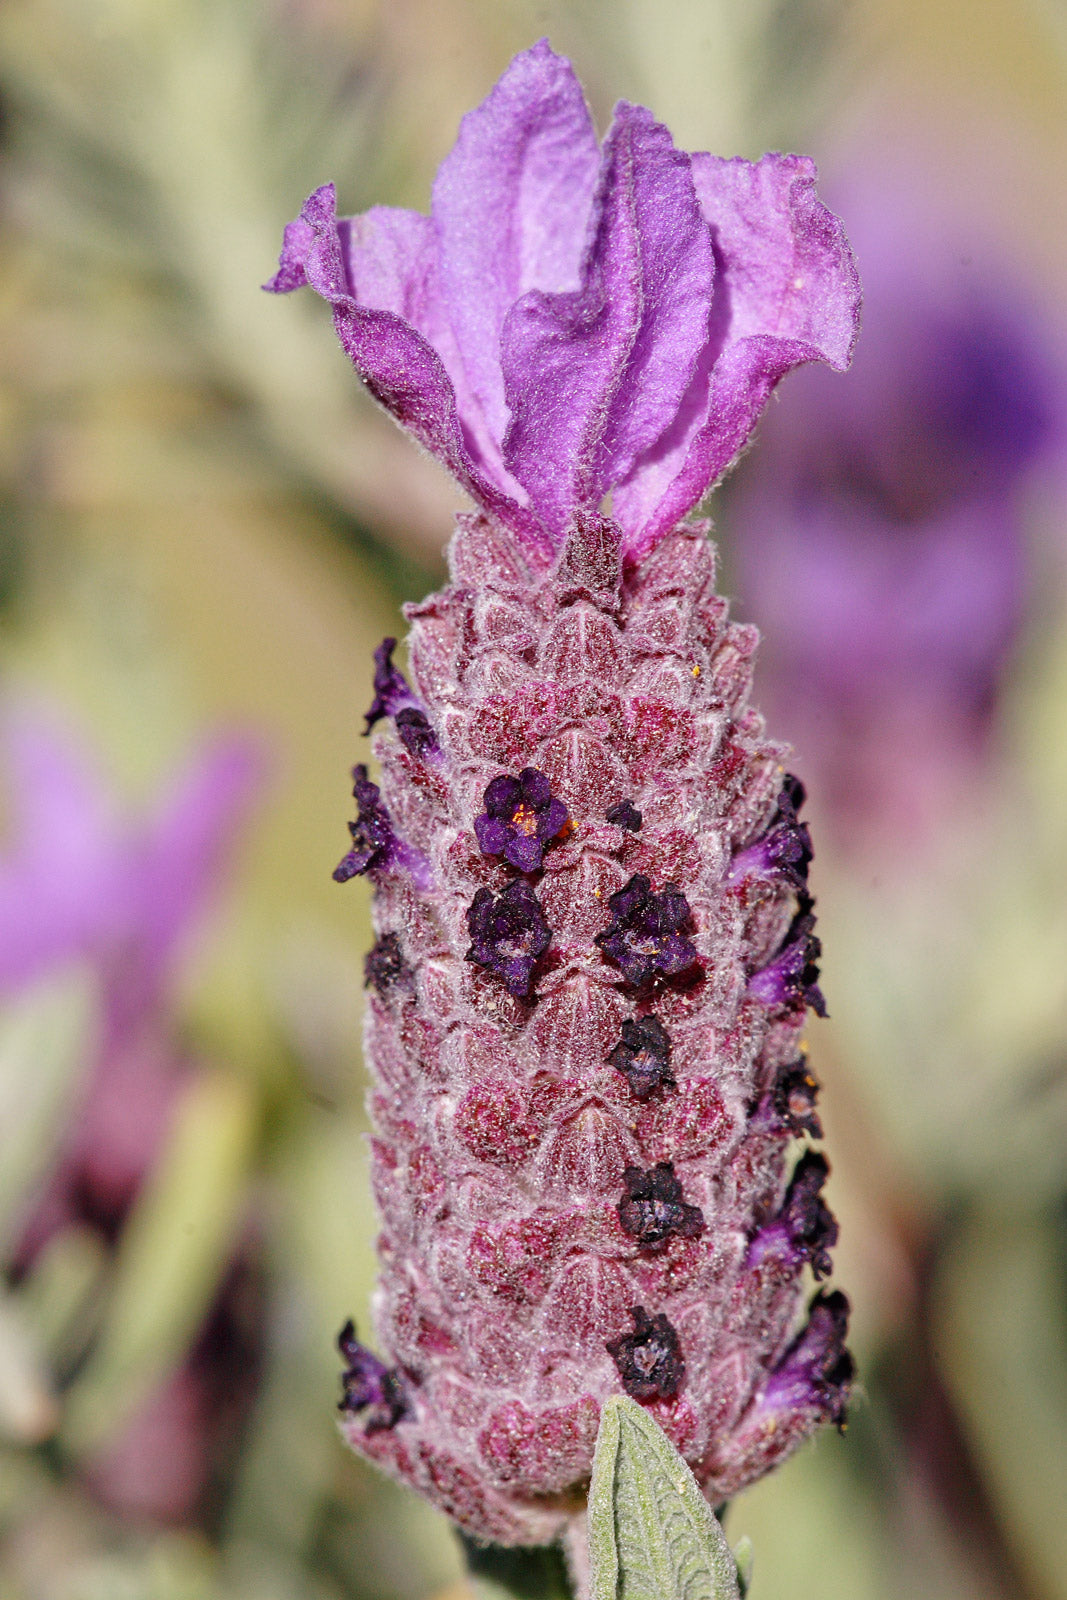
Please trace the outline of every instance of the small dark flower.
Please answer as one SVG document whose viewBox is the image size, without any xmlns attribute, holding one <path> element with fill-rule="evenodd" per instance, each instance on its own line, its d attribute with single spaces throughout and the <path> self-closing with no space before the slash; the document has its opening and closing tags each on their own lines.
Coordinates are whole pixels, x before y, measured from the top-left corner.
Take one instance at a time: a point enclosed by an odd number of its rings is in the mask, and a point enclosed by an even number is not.
<svg viewBox="0 0 1067 1600">
<path fill-rule="evenodd" d="M 638 873 L 608 900 L 614 921 L 594 939 L 607 957 L 620 967 L 626 980 L 638 988 L 648 984 L 656 974 L 671 976 L 686 970 L 698 959 L 692 942 L 677 931 L 690 917 L 691 909 L 685 897 L 675 884 L 668 884 L 660 893 L 652 893 L 648 877 Z"/>
<path fill-rule="evenodd" d="M 853 1359 L 845 1347 L 850 1307 L 846 1296 L 839 1291 L 828 1293 L 822 1289 L 812 1302 L 807 1325 L 790 1346 L 776 1369 L 772 1372 L 759 1405 L 760 1412 L 769 1416 L 807 1410 L 843 1428 L 854 1370 Z"/>
<path fill-rule="evenodd" d="M 374 680 L 375 696 L 367 713 L 364 734 L 369 734 L 376 723 L 386 717 L 391 718 L 403 743 L 412 754 L 419 756 L 439 751 L 438 742 L 419 700 L 403 675 L 392 663 L 392 655 L 397 643 L 396 638 L 386 638 L 373 654 L 376 667 Z"/>
<path fill-rule="evenodd" d="M 635 1019 L 628 1019 L 622 1023 L 622 1036 L 607 1058 L 615 1068 L 625 1076 L 635 1097 L 644 1101 L 658 1087 L 674 1087 L 675 1080 L 669 1066 L 671 1046 L 669 1037 L 659 1020 L 651 1015 Z"/>
<path fill-rule="evenodd" d="M 357 875 L 361 875 L 386 862 L 395 849 L 396 839 L 387 810 L 381 802 L 379 787 L 369 781 L 367 766 L 360 764 L 353 768 L 353 796 L 357 802 L 358 812 L 356 820 L 348 824 L 353 846 L 332 874 L 337 882 L 344 882 Z"/>
<path fill-rule="evenodd" d="M 476 818 L 474 826 L 479 846 L 485 854 L 501 856 L 520 871 L 531 872 L 541 869 L 545 844 L 560 832 L 568 818 L 567 807 L 552 795 L 547 777 L 535 768 L 527 767 L 516 777 L 503 775 L 491 781 L 484 791 L 485 812 Z"/>
<path fill-rule="evenodd" d="M 801 1056 L 781 1069 L 771 1093 L 770 1101 L 777 1118 L 796 1138 L 806 1133 L 815 1138 L 821 1138 L 823 1133 L 821 1122 L 815 1107 L 819 1086 L 809 1067 L 806 1057 Z"/>
<path fill-rule="evenodd" d="M 394 637 L 386 637 L 374 652 L 375 669 L 374 682 L 375 696 L 366 714 L 364 733 L 368 735 L 377 722 L 385 718 L 394 718 L 400 709 L 418 706 L 418 700 L 404 676 L 393 664 L 392 655 L 398 642 Z"/>
<path fill-rule="evenodd" d="M 346 1364 L 342 1376 L 343 1396 L 337 1409 L 354 1414 L 371 1407 L 365 1428 L 368 1433 L 394 1427 L 407 1410 L 402 1380 L 397 1370 L 388 1368 L 356 1339 L 354 1323 L 349 1319 L 338 1337 L 338 1347 Z"/>
<path fill-rule="evenodd" d="M 685 1376 L 685 1367 L 676 1331 L 666 1316 L 661 1314 L 651 1318 L 643 1306 L 636 1306 L 631 1309 L 635 1332 L 607 1343 L 606 1348 L 613 1358 L 626 1392 L 638 1401 L 656 1397 L 670 1398 L 679 1391 Z"/>
<path fill-rule="evenodd" d="M 404 959 L 398 936 L 394 931 L 381 936 L 365 957 L 364 968 L 365 987 L 372 987 L 382 996 L 399 985 L 408 983 L 412 976 L 411 971 Z"/>
<path fill-rule="evenodd" d="M 791 774 L 786 774 L 778 797 L 776 813 L 764 834 L 754 843 L 734 857 L 729 876 L 729 882 L 738 882 L 749 876 L 778 876 L 802 892 L 807 881 L 813 850 L 810 832 L 807 824 L 798 821 L 797 814 L 807 795 L 800 780 Z"/>
<path fill-rule="evenodd" d="M 624 799 L 606 812 L 606 820 L 626 831 L 637 832 L 642 828 L 642 813 L 635 807 L 630 799 Z"/>
<path fill-rule="evenodd" d="M 466 915 L 472 942 L 465 959 L 486 968 L 503 979 L 509 992 L 517 998 L 529 998 L 533 970 L 550 943 L 551 931 L 533 889 L 524 880 L 514 880 L 496 897 L 485 887 L 478 890 Z"/>
<path fill-rule="evenodd" d="M 808 1005 L 821 1017 L 827 1017 L 826 1002 L 818 985 L 821 942 L 814 934 L 815 918 L 812 911 L 813 901 L 807 894 L 801 894 L 798 911 L 791 924 L 779 953 L 770 964 L 753 975 L 748 982 L 748 992 L 768 1005 L 789 1007 Z"/>
<path fill-rule="evenodd" d="M 394 724 L 401 741 L 412 755 L 421 757 L 439 750 L 437 738 L 423 711 L 416 707 L 408 707 L 399 711 L 394 718 Z"/>
<path fill-rule="evenodd" d="M 381 802 L 379 786 L 369 781 L 367 767 L 361 763 L 352 769 L 354 784 L 352 793 L 357 802 L 358 812 L 356 820 L 348 824 L 353 846 L 332 874 L 335 881 L 343 883 L 358 875 L 394 868 L 405 870 L 419 886 L 426 887 L 429 882 L 429 865 L 422 853 L 407 844 L 396 835 L 386 806 Z"/>
<path fill-rule="evenodd" d="M 626 1193 L 618 1206 L 618 1213 L 623 1230 L 643 1245 L 660 1245 L 674 1233 L 684 1238 L 694 1238 L 705 1229 L 705 1221 L 700 1208 L 683 1202 L 682 1187 L 671 1162 L 661 1162 L 647 1171 L 635 1166 L 626 1167 L 623 1176 Z"/>
<path fill-rule="evenodd" d="M 759 1230 L 750 1244 L 747 1259 L 749 1265 L 757 1265 L 770 1255 L 786 1260 L 791 1271 L 809 1261 L 816 1279 L 828 1276 L 833 1267 L 829 1252 L 838 1239 L 838 1224 L 821 1197 L 821 1191 L 830 1170 L 823 1154 L 808 1151 L 798 1163 L 779 1212 Z"/>
</svg>

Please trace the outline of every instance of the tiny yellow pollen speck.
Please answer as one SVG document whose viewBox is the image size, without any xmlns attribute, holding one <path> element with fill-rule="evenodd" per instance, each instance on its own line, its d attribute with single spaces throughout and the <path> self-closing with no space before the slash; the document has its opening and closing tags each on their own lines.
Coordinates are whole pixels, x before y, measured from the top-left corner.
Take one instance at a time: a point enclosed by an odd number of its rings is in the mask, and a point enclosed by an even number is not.
<svg viewBox="0 0 1067 1600">
<path fill-rule="evenodd" d="M 694 665 L 691 670 L 693 678 L 698 678 L 701 674 L 701 667 L 698 665 Z"/>
</svg>

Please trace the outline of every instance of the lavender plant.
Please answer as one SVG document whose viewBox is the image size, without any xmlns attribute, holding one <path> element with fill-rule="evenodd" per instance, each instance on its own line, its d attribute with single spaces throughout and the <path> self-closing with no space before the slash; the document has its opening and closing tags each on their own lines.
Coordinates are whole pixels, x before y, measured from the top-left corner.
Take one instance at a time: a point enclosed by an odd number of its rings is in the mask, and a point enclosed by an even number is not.
<svg viewBox="0 0 1067 1600">
<path fill-rule="evenodd" d="M 339 220 L 331 185 L 316 191 L 287 230 L 274 292 L 309 285 L 330 303 L 340 341 L 372 395 L 464 486 L 478 508 L 457 518 L 449 588 L 408 609 L 411 683 L 392 665 L 393 640 L 378 652 L 372 725 L 382 782 L 356 767 L 351 847 L 335 876 L 371 878 L 378 939 L 366 962 L 375 1192 L 382 1219 L 376 1356 L 344 1329 L 343 1431 L 355 1449 L 431 1499 L 478 1540 L 524 1546 L 553 1540 L 582 1508 L 604 1402 L 626 1394 L 663 1428 L 712 1502 L 733 1494 L 789 1455 L 822 1422 L 842 1419 L 851 1381 L 845 1296 L 821 1288 L 798 1329 L 805 1268 L 825 1278 L 837 1228 L 821 1197 L 827 1162 L 808 1151 L 787 1175 L 795 1139 L 821 1134 L 802 1036 L 808 1006 L 823 1013 L 802 791 L 749 701 L 756 630 L 729 622 L 705 525 L 685 518 L 741 450 L 776 382 L 806 360 L 847 366 L 859 315 L 857 275 L 840 224 L 816 199 L 810 161 L 774 154 L 756 163 L 681 153 L 647 110 L 621 103 L 601 151 L 572 68 L 542 43 L 517 58 L 461 130 L 436 179 L 431 218 L 385 207 Z"/>
</svg>

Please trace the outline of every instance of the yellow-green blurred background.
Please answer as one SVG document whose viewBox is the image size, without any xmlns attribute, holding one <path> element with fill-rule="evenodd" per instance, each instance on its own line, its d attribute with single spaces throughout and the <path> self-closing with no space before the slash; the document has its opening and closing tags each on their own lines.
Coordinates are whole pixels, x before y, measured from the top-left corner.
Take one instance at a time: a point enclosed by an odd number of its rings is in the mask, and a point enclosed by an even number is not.
<svg viewBox="0 0 1067 1600">
<path fill-rule="evenodd" d="M 220 726 L 257 737 L 269 772 L 213 909 L 183 967 L 169 1025 L 194 1062 L 162 1150 L 116 1240 L 72 1230 L 0 1300 L 0 1600 L 320 1600 L 434 1596 L 461 1581 L 460 1556 L 442 1519 L 347 1456 L 333 1432 L 337 1330 L 350 1312 L 366 1327 L 374 1268 L 359 1038 L 368 892 L 329 879 L 346 842 L 347 776 L 371 694 L 372 648 L 440 577 L 456 492 L 362 395 L 319 302 L 264 297 L 284 225 L 316 184 L 334 178 L 346 211 L 381 202 L 427 209 L 432 175 L 458 125 L 516 52 L 544 33 L 575 62 L 602 126 L 619 96 L 652 106 L 684 148 L 746 154 L 791 147 L 815 154 L 828 181 L 864 165 L 876 202 L 882 172 L 909 166 L 999 234 L 1040 306 L 1067 300 L 1067 17 L 1058 0 L 141 0 L 8 0 L 0 12 L 0 609 L 4 703 L 44 703 L 89 746 L 120 802 L 134 813 L 159 800 L 180 761 Z M 1028 491 L 1021 517 L 1036 576 L 995 711 L 995 736 L 980 773 L 919 846 L 894 838 L 858 854 L 836 844 L 831 822 L 815 861 L 832 1021 L 812 1026 L 842 1238 L 835 1277 L 852 1297 L 861 1381 L 848 1434 L 826 1436 L 730 1509 L 728 1531 L 755 1541 L 754 1600 L 1050 1600 L 1067 1595 L 1067 722 L 1067 502 L 1053 470 Z M 121 1442 L 137 1404 L 181 1364 L 236 1252 L 252 1266 L 252 1373 L 194 1510 L 168 1517 L 99 1484 L 93 1463 Z M 9 1000 L 0 1034 L 0 1160 L 25 1122 L 19 1088 L 47 1071 L 59 1086 L 37 1132 L 44 1151 L 75 1103 L 92 1032 L 93 974 L 63 972 Z M 720 520 L 728 585 L 740 614 L 761 621 L 739 586 L 726 510 Z"/>
</svg>

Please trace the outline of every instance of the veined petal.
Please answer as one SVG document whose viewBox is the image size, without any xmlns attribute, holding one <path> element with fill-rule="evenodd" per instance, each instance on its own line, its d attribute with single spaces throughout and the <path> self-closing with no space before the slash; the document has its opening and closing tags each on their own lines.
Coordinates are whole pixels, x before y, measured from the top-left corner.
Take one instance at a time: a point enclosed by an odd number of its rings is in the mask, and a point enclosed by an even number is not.
<svg viewBox="0 0 1067 1600">
<path fill-rule="evenodd" d="M 668 130 L 642 108 L 622 104 L 606 141 L 598 199 L 598 222 L 584 269 L 582 289 L 568 294 L 527 293 L 512 309 L 503 327 L 503 376 L 512 419 L 505 441 L 505 460 L 550 531 L 559 538 L 577 510 L 594 509 L 633 460 L 652 445 L 674 418 L 707 337 L 715 267 L 709 233 L 699 211 L 687 157 L 675 149 Z"/>
<path fill-rule="evenodd" d="M 545 536 L 533 517 L 494 481 L 476 460 L 462 427 L 455 386 L 438 349 L 406 318 L 410 314 L 434 326 L 438 309 L 433 289 L 426 223 L 405 213 L 381 211 L 368 225 L 368 218 L 351 219 L 341 232 L 333 184 L 324 185 L 309 197 L 298 219 L 287 227 L 278 271 L 266 288 L 283 293 L 306 283 L 331 304 L 338 338 L 371 393 L 426 449 L 444 464 L 473 499 L 511 528 L 531 550 L 547 553 Z M 371 303 L 361 303 L 361 291 L 372 297 Z"/>
<path fill-rule="evenodd" d="M 581 88 L 570 64 L 542 42 L 515 58 L 484 102 L 463 119 L 455 146 L 439 170 L 433 193 L 433 221 L 439 253 L 441 290 L 468 384 L 498 453 L 509 421 L 501 364 L 501 331 L 509 306 L 532 288 L 554 293 L 578 289 L 599 165 L 598 142 Z"/>
<path fill-rule="evenodd" d="M 711 338 L 673 424 L 615 491 L 614 514 L 627 532 L 629 555 L 642 558 L 728 468 L 746 441 L 773 387 L 796 365 L 820 358 L 839 371 L 847 367 L 858 330 L 860 289 L 854 261 L 840 223 L 814 196 L 815 166 L 807 158 L 769 154 L 756 163 L 697 154 L 691 158 L 696 194 L 713 238 L 718 271 Z"/>
</svg>

